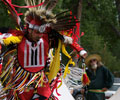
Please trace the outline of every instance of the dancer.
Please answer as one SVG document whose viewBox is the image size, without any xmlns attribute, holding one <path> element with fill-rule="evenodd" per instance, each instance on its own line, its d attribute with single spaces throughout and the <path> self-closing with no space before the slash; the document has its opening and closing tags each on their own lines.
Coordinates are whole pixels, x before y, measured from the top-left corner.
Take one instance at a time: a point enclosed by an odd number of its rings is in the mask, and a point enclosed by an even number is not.
<svg viewBox="0 0 120 100">
<path fill-rule="evenodd" d="M 79 22 L 75 19 L 73 15 L 69 14 L 68 15 L 68 11 L 63 12 L 56 15 L 52 13 L 52 10 L 55 6 L 58 1 L 59 0 L 45 0 L 44 3 L 39 0 L 38 4 L 33 0 L 24 0 L 27 5 L 26 7 L 22 6 L 29 9 L 24 13 L 24 28 L 21 24 L 19 13 L 14 8 L 18 6 L 12 4 L 11 0 L 2 0 L 9 9 L 10 13 L 13 17 L 15 20 L 17 24 L 17 29 L 15 30 L 9 30 L 8 33 L 0 35 L 0 43 L 8 47 L 6 52 L 3 54 L 3 59 L 8 61 L 3 61 L 4 63 L 2 69 L 2 73 L 0 77 L 1 78 L 1 82 L 4 87 L 2 90 L 2 94 L 6 94 L 6 96 L 7 100 L 44 100 L 50 98 L 50 97 L 52 93 L 57 87 L 58 80 L 61 74 L 60 71 L 60 51 L 62 47 L 62 51 L 70 60 L 67 64 L 73 63 L 71 58 L 67 52 L 66 53 L 65 46 L 69 44 L 72 48 L 76 50 L 81 57 L 85 57 L 87 53 L 74 39 L 74 36 L 72 39 L 73 34 L 75 35 L 71 29 L 74 30 L 74 29 Z M 48 58 L 49 49 L 54 48 L 55 52 L 54 53 L 54 57 L 51 62 L 49 67 Z M 68 70 L 66 70 L 65 72 L 65 76 L 66 74 Z M 67 35 L 72 35 L 70 36 Z"/>
</svg>

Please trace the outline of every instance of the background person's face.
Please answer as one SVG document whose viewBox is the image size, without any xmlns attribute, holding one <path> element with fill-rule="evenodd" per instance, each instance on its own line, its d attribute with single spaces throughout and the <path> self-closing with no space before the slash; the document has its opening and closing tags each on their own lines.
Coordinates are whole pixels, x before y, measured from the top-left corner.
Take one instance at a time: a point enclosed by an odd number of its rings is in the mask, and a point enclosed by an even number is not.
<svg viewBox="0 0 120 100">
<path fill-rule="evenodd" d="M 97 60 L 95 59 L 91 59 L 90 61 L 90 65 L 92 69 L 96 69 L 97 67 Z"/>
</svg>

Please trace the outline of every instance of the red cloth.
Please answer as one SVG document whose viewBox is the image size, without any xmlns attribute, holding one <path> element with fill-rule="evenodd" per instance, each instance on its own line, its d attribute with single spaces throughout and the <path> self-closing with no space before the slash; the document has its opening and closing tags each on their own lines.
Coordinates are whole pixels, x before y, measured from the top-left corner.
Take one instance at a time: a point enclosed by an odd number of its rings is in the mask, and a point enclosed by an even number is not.
<svg viewBox="0 0 120 100">
<path fill-rule="evenodd" d="M 38 41 L 35 47 L 33 47 L 31 46 L 31 42 L 27 42 L 27 39 L 25 38 L 23 38 L 22 42 L 18 44 L 18 60 L 20 65 L 26 70 L 30 72 L 37 72 L 44 68 L 48 55 L 48 48 L 46 47 L 49 47 L 48 40 L 48 36 L 47 34 L 43 34 L 47 37 L 45 38 L 46 37 L 40 38 L 42 39 Z M 31 60 L 34 61 L 38 62 L 36 63 L 38 64 L 33 64 L 32 65 Z M 31 56 L 34 54 L 36 53 L 37 57 L 36 59 L 34 55 L 33 57 Z M 34 50 L 34 52 L 32 53 L 32 50 Z M 35 53 L 35 50 L 38 51 L 36 52 Z"/>
<path fill-rule="evenodd" d="M 49 98 L 51 94 L 51 90 L 49 84 L 45 84 L 47 85 L 45 87 L 41 87 L 37 88 L 37 92 L 38 94 L 46 97 Z"/>
<path fill-rule="evenodd" d="M 0 64 L 0 75 L 2 72 L 2 64 Z"/>
<path fill-rule="evenodd" d="M 18 95 L 18 96 L 20 99 L 21 100 L 31 100 L 32 96 L 33 96 L 34 90 L 30 90 L 29 92 L 23 92 L 23 93 Z"/>
<path fill-rule="evenodd" d="M 48 98 L 49 98 L 51 94 L 51 91 L 48 83 L 47 85 L 46 83 L 45 87 L 41 87 L 37 88 L 37 94 L 42 95 L 40 96 L 44 96 Z M 18 96 L 20 99 L 21 100 L 31 100 L 34 94 L 34 89 L 32 89 L 28 92 L 24 92 L 20 94 L 18 94 Z M 37 100 L 36 98 L 35 100 Z"/>
<path fill-rule="evenodd" d="M 40 99 L 36 99 L 34 100 L 38 100 Z"/>
<path fill-rule="evenodd" d="M 71 45 L 72 48 L 79 52 L 80 51 L 84 49 L 76 42 L 73 42 Z"/>
</svg>

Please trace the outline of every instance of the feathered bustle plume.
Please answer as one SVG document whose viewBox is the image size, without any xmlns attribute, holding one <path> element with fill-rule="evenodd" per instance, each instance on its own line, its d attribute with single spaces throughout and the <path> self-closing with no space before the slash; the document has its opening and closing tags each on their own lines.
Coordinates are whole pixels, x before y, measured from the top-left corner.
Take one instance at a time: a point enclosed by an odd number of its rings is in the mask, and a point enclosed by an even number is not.
<svg viewBox="0 0 120 100">
<path fill-rule="evenodd" d="M 50 4 L 48 5 L 47 12 L 51 12 L 54 7 L 55 7 L 58 2 L 58 0 L 51 0 Z"/>
</svg>

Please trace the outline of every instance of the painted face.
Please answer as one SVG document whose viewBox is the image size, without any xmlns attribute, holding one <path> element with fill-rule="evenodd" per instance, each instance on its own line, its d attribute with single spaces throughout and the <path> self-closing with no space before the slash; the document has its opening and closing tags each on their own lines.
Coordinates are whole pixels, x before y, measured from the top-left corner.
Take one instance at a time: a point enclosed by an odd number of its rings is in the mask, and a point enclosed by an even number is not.
<svg viewBox="0 0 120 100">
<path fill-rule="evenodd" d="M 28 29 L 28 33 L 27 38 L 28 36 L 29 41 L 34 42 L 40 41 L 39 40 L 43 35 L 43 34 L 36 30 L 30 29 Z"/>
<path fill-rule="evenodd" d="M 91 59 L 90 61 L 90 65 L 92 69 L 96 69 L 97 67 L 97 60 L 95 59 Z"/>
</svg>

